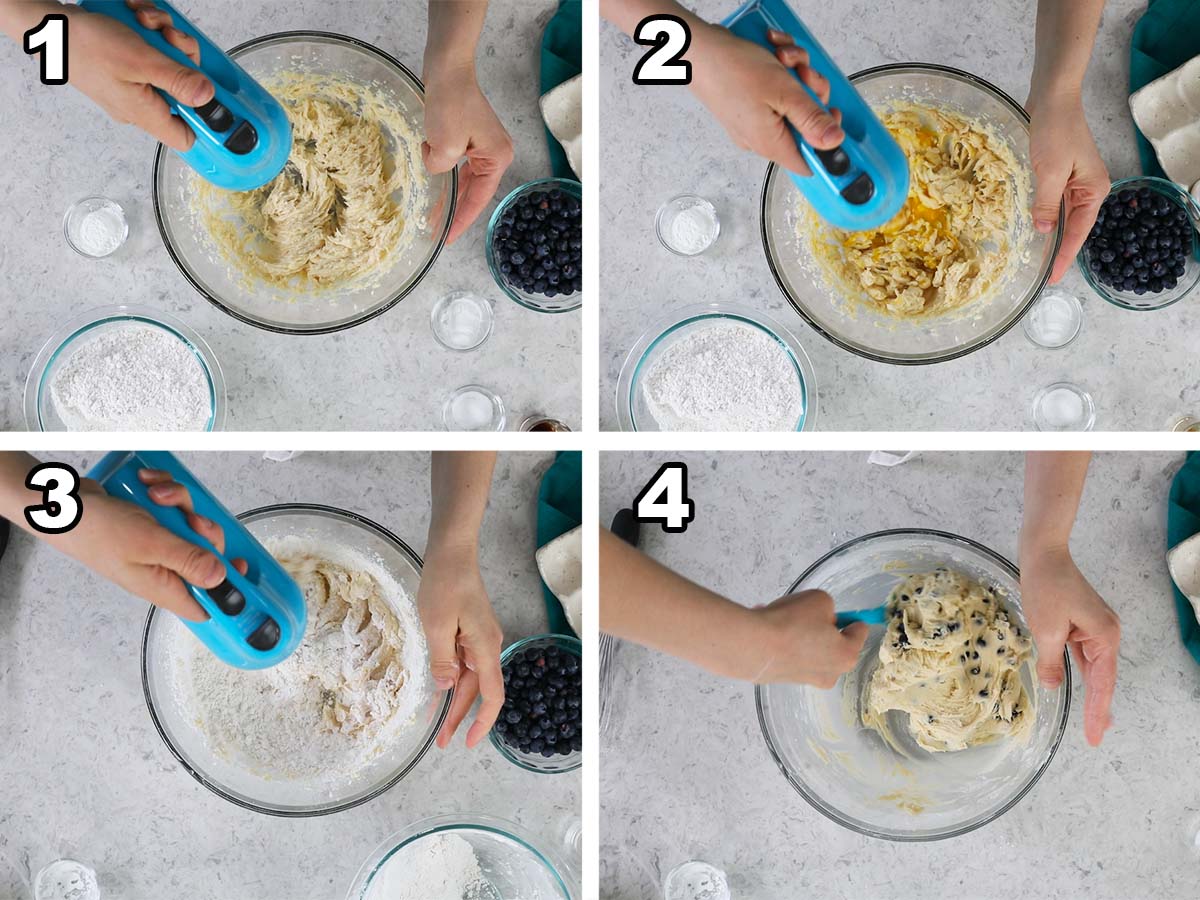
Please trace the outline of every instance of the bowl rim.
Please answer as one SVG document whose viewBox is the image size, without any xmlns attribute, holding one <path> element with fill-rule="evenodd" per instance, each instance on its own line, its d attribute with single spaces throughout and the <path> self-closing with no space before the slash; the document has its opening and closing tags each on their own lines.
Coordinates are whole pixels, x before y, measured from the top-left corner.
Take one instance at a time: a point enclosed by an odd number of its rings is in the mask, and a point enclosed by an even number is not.
<svg viewBox="0 0 1200 900">
<path fill-rule="evenodd" d="M 1025 316 L 1047 284 L 1060 248 L 1065 224 L 1065 203 L 1060 200 L 1058 221 L 1053 236 L 1053 248 L 1046 256 L 1047 262 L 1028 298 L 1005 325 L 987 337 L 976 340 L 957 349 L 930 356 L 914 357 L 898 357 L 868 350 L 855 346 L 824 328 L 800 306 L 787 288 L 779 267 L 769 250 L 768 201 L 770 190 L 782 168 L 773 162 L 768 165 L 760 197 L 760 236 L 764 255 L 777 288 L 798 315 L 818 334 L 840 348 L 862 358 L 886 364 L 905 366 L 931 365 L 960 358 L 992 344 L 1009 331 Z M 1025 109 L 1003 90 L 981 77 L 953 67 L 930 63 L 907 62 L 880 65 L 861 70 L 849 75 L 851 84 L 878 75 L 916 71 L 944 75 L 969 83 L 993 95 L 1028 125 L 1031 119 Z"/>
<path fill-rule="evenodd" d="M 452 813 L 431 816 L 420 819 L 390 834 L 376 845 L 358 869 L 349 887 L 345 900 L 364 900 L 372 878 L 396 852 L 414 842 L 437 833 L 463 830 L 480 831 L 499 835 L 523 846 L 541 861 L 554 877 L 565 896 L 571 900 L 576 896 L 567 867 L 557 854 L 538 845 L 517 822 L 492 815 L 468 813 Z"/>
<path fill-rule="evenodd" d="M 550 633 L 543 633 L 524 638 L 515 642 L 503 650 L 500 659 L 501 667 L 518 652 L 535 643 L 552 641 L 565 644 L 571 653 L 583 662 L 582 641 L 574 635 Z M 575 771 L 582 767 L 583 755 L 581 751 L 573 764 L 565 768 L 557 769 L 545 769 L 530 765 L 512 753 L 504 743 L 496 737 L 495 729 L 490 729 L 487 736 L 495 749 L 508 761 L 524 770 L 538 774 L 557 775 Z"/>
<path fill-rule="evenodd" d="M 426 277 L 445 247 L 457 206 L 459 178 L 457 168 L 451 169 L 445 222 L 428 260 L 416 272 L 408 285 L 393 296 L 371 309 L 340 323 L 304 328 L 265 322 L 234 309 L 207 290 L 180 257 L 168 236 L 159 188 L 160 171 L 168 152 L 167 147 L 160 142 L 156 148 L 151 176 L 151 196 L 156 224 L 164 247 L 178 270 L 199 294 L 224 313 L 241 322 L 273 333 L 304 336 L 335 333 L 369 322 L 393 308 L 413 291 Z M 351 46 L 376 56 L 401 71 L 422 98 L 426 95 L 424 83 L 408 67 L 385 51 L 360 39 L 336 32 L 313 30 L 292 30 L 266 34 L 238 44 L 226 52 L 236 60 L 236 54 L 271 42 L 294 39 L 319 39 Z"/>
<path fill-rule="evenodd" d="M 717 317 L 737 320 L 765 331 L 784 346 L 796 368 L 806 402 L 803 421 L 788 433 L 815 431 L 818 411 L 818 389 L 815 371 L 810 358 L 798 338 L 785 326 L 768 313 L 742 304 L 724 301 L 711 301 L 703 303 L 689 304 L 672 310 L 656 319 L 638 338 L 627 353 L 619 372 L 615 394 L 615 402 L 619 431 L 639 432 L 633 415 L 632 392 L 639 383 L 638 376 L 649 352 L 665 336 L 694 321 Z M 702 433 L 698 432 L 672 432 L 677 433 Z"/>
<path fill-rule="evenodd" d="M 1063 648 L 1064 677 L 1058 689 L 1065 700 L 1061 717 L 1045 758 L 1033 771 L 1015 794 L 986 818 L 968 825 L 958 826 L 927 834 L 899 834 L 862 826 L 826 803 L 790 772 L 771 737 L 764 709 L 763 692 L 771 685 L 757 685 L 754 690 L 756 711 L 761 732 L 772 759 L 789 784 L 815 809 L 836 823 L 852 831 L 869 837 L 903 843 L 930 842 L 959 836 L 986 826 L 1016 806 L 1034 787 L 1053 761 L 1065 734 L 1071 706 L 1072 675 L 1069 653 Z M 832 558 L 858 545 L 883 538 L 901 536 L 933 537 L 974 550 L 989 559 L 1019 582 L 1020 572 L 1018 566 L 994 550 L 970 538 L 941 530 L 926 528 L 896 528 L 871 532 L 849 540 L 828 551 L 803 571 L 787 590 L 791 594 L 814 572 Z"/>
<path fill-rule="evenodd" d="M 357 798 L 315 809 L 273 808 L 237 797 L 209 779 L 186 759 L 172 741 L 160 719 L 153 700 L 149 684 L 148 643 L 154 618 L 159 608 L 152 605 L 148 611 L 143 630 L 140 653 L 140 670 L 145 704 L 157 733 L 171 754 L 187 773 L 204 787 L 225 800 L 250 811 L 283 818 L 305 818 L 329 815 L 353 808 L 375 799 L 393 787 L 413 770 L 430 750 L 447 716 L 454 692 L 453 687 L 446 692 L 426 740 L 412 759 L 394 774 L 370 791 Z M 387 529 L 363 515 L 328 505 L 304 503 L 277 503 L 253 508 L 237 515 L 238 521 L 246 523 L 269 515 L 299 513 L 316 513 L 364 527 L 386 541 L 397 544 L 416 564 L 418 571 L 423 569 L 423 559 L 404 541 Z"/>
<path fill-rule="evenodd" d="M 1148 187 L 1156 192 L 1171 196 L 1180 208 L 1188 212 L 1193 226 L 1193 255 L 1200 242 L 1200 202 L 1193 197 L 1190 192 L 1171 180 L 1149 175 L 1140 174 L 1112 181 L 1106 198 L 1135 185 Z M 1120 298 L 1114 295 L 1094 277 L 1087 262 L 1088 254 L 1085 241 L 1077 255 L 1075 262 L 1085 282 L 1094 294 L 1117 308 L 1134 312 L 1151 312 L 1167 308 L 1190 296 L 1200 283 L 1200 270 L 1191 284 L 1176 297 L 1165 302 L 1152 305 L 1135 305 L 1123 302 Z"/>
<path fill-rule="evenodd" d="M 209 387 L 212 410 L 204 432 L 222 431 L 226 422 L 228 397 L 223 372 L 218 358 L 203 336 L 172 314 L 141 304 L 116 304 L 91 308 L 65 321 L 51 333 L 37 353 L 27 375 L 23 400 L 26 429 L 31 432 L 48 433 L 73 433 L 65 429 L 61 432 L 46 429 L 42 420 L 41 401 L 47 375 L 52 365 L 68 345 L 88 332 L 110 322 L 138 322 L 167 331 L 188 346 L 202 364 Z"/>
<path fill-rule="evenodd" d="M 508 298 L 526 309 L 545 314 L 557 314 L 575 311 L 582 306 L 583 290 L 568 296 L 568 301 L 562 306 L 545 306 L 537 305 L 525 299 L 509 286 L 500 273 L 496 264 L 493 248 L 492 236 L 500 218 L 508 208 L 519 196 L 545 186 L 554 185 L 564 188 L 582 202 L 582 183 L 577 179 L 555 176 L 550 176 L 526 182 L 511 190 L 496 206 L 489 217 L 486 229 L 484 246 L 487 265 L 495 283 Z M 555 298 L 547 298 L 548 304 Z"/>
</svg>

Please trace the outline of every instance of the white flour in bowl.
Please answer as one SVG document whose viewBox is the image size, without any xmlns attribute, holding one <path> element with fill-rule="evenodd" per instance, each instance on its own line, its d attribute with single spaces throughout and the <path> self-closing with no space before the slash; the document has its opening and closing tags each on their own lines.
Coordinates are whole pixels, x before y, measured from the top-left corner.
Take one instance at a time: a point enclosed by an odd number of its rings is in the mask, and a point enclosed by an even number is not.
<svg viewBox="0 0 1200 900">
<path fill-rule="evenodd" d="M 470 843 L 458 835 L 442 832 L 418 840 L 395 853 L 373 879 L 366 900 L 488 900 L 495 896 L 483 877 L 478 859 Z"/>
<path fill-rule="evenodd" d="M 304 591 L 309 616 L 304 637 L 296 651 L 284 662 L 265 670 L 243 671 L 222 663 L 184 629 L 179 629 L 174 654 L 181 665 L 172 666 L 174 694 L 213 752 L 239 768 L 266 779 L 303 781 L 331 789 L 354 783 L 401 731 L 411 725 L 428 700 L 428 652 L 413 600 L 379 562 L 351 549 L 297 537 L 267 542 L 267 548 Z"/>
<path fill-rule="evenodd" d="M 202 362 L 190 346 L 173 333 L 149 324 L 132 323 L 113 327 L 102 327 L 93 334 L 80 337 L 64 352 L 65 360 L 56 367 L 49 384 L 51 403 L 64 426 L 71 431 L 198 431 L 206 429 L 213 413 L 211 387 Z"/>
<path fill-rule="evenodd" d="M 727 319 L 716 319 L 707 324 L 693 326 L 660 354 L 645 374 L 641 388 L 647 407 L 661 431 L 794 431 L 805 411 L 804 396 L 795 363 L 784 346 L 770 334 L 752 325 Z"/>
</svg>

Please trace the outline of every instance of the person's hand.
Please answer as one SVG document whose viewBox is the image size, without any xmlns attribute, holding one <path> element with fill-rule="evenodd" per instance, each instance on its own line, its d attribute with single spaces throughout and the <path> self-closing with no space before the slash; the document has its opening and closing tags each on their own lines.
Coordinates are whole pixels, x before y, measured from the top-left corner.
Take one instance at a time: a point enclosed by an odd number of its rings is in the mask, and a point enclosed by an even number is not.
<svg viewBox="0 0 1200 900">
<path fill-rule="evenodd" d="M 1035 178 L 1035 194 L 1032 213 L 1036 230 L 1042 233 L 1051 233 L 1058 222 L 1060 203 L 1065 204 L 1065 224 L 1060 247 L 1051 272 L 1050 283 L 1057 282 L 1071 265 L 1090 232 L 1110 187 L 1110 179 L 1086 120 L 1081 99 L 1076 95 L 1031 96 L 1027 102 L 1031 120 L 1030 155 Z"/>
<path fill-rule="evenodd" d="M 737 636 L 738 644 L 744 649 L 733 676 L 759 684 L 785 682 L 809 684 L 822 689 L 832 688 L 840 676 L 854 668 L 869 632 L 867 624 L 856 622 L 839 631 L 837 627 L 833 601 L 828 593 L 813 590 L 786 596 L 766 606 L 748 610 L 748 634 Z"/>
<path fill-rule="evenodd" d="M 180 151 L 189 150 L 194 141 L 194 132 L 177 116 L 172 115 L 166 102 L 154 89 L 161 89 L 181 103 L 190 106 L 202 106 L 214 97 L 214 87 L 202 73 L 174 61 L 150 46 L 133 30 L 105 15 L 88 12 L 72 5 L 47 4 L 69 17 L 69 61 L 70 83 L 101 107 L 117 122 L 136 126 L 171 148 Z M 159 31 L 171 45 L 199 64 L 199 46 L 194 38 L 172 27 L 170 14 L 155 8 L 150 0 L 128 0 L 128 5 L 136 9 L 139 22 L 143 27 Z"/>
<path fill-rule="evenodd" d="M 157 523 L 148 511 L 135 504 L 109 496 L 95 481 L 84 480 L 79 488 L 84 512 L 78 524 L 68 533 L 43 536 L 47 542 L 129 592 L 191 621 L 203 621 L 209 617 L 187 590 L 185 582 L 206 589 L 218 586 L 227 575 L 218 556 L 175 535 Z M 224 531 L 212 521 L 195 513 L 189 492 L 166 472 L 144 469 L 138 476 L 149 488 L 151 499 L 159 505 L 182 509 L 190 527 L 224 553 Z M 232 562 L 243 575 L 246 571 L 246 562 L 238 560 Z"/>
<path fill-rule="evenodd" d="M 504 704 L 504 686 L 500 663 L 503 635 L 494 615 L 479 569 L 476 550 L 471 547 L 435 546 L 427 549 L 418 594 L 418 606 L 429 649 L 431 673 L 437 687 L 444 690 L 454 688 L 452 703 L 435 742 L 441 748 L 446 748 L 478 696 L 483 701 L 466 736 L 466 745 L 473 748 L 488 735 Z"/>
<path fill-rule="evenodd" d="M 1093 746 L 1098 746 L 1111 722 L 1110 708 L 1116 684 L 1120 623 L 1118 616 L 1103 600 L 1079 571 L 1067 550 L 1062 548 L 1048 549 L 1035 548 L 1021 553 L 1021 583 L 1022 605 L 1033 634 L 1038 653 L 1037 675 L 1046 688 L 1056 688 L 1064 679 L 1063 648 L 1068 645 L 1083 677 L 1085 688 L 1084 726 L 1086 739 Z"/>
<path fill-rule="evenodd" d="M 692 66 L 692 89 L 739 147 L 756 153 L 799 175 L 811 175 L 788 126 L 789 121 L 815 149 L 832 149 L 844 142 L 840 111 L 827 112 L 813 100 L 789 70 L 794 70 L 811 90 L 827 105 L 829 98 L 829 84 L 825 77 L 810 67 L 807 52 L 795 46 L 789 35 L 772 31 L 770 39 L 777 49 L 774 55 L 719 26 L 702 23 L 693 27 L 692 49 L 686 54 Z"/>
<path fill-rule="evenodd" d="M 465 156 L 466 160 L 460 171 L 456 212 L 446 242 L 453 243 L 479 216 L 496 194 L 503 174 L 514 159 L 513 143 L 478 84 L 473 65 L 465 64 L 446 68 L 439 67 L 427 74 L 425 117 L 426 140 L 423 146 L 424 163 L 431 174 L 449 172 Z"/>
</svg>

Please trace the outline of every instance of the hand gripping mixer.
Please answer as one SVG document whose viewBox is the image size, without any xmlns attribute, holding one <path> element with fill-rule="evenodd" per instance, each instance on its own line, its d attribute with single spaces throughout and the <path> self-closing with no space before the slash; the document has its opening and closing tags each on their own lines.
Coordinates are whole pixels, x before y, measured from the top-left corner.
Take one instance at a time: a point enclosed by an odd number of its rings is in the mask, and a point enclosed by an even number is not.
<svg viewBox="0 0 1200 900">
<path fill-rule="evenodd" d="M 217 554 L 226 568 L 226 580 L 216 588 L 205 590 L 190 584 L 188 590 L 210 617 L 204 622 L 181 620 L 221 661 L 241 669 L 264 669 L 283 661 L 298 647 L 306 626 L 306 608 L 303 595 L 296 583 L 235 516 L 220 503 L 172 453 L 157 451 L 107 453 L 88 474 L 111 496 L 137 504 L 151 514 L 158 523 L 180 537 L 216 554 L 216 548 L 188 526 L 185 513 L 177 508 L 158 505 L 150 498 L 148 488 L 138 479 L 138 471 L 145 468 L 164 470 L 190 492 L 196 513 L 211 520 L 223 529 L 226 543 L 225 554 Z M 244 577 L 231 564 L 232 559 L 244 559 L 249 567 Z"/>
<path fill-rule="evenodd" d="M 200 48 L 200 66 L 196 65 L 182 52 L 172 46 L 159 31 L 143 28 L 124 0 L 80 0 L 79 6 L 86 11 L 111 17 L 132 29 L 152 47 L 182 65 L 201 71 L 215 86 L 215 98 L 198 108 L 186 106 L 164 92 L 159 91 L 174 113 L 189 125 L 197 138 L 191 149 L 178 155 L 200 175 L 217 186 L 236 191 L 249 191 L 267 184 L 282 172 L 292 148 L 292 128 L 284 107 L 167 1 L 156 0 L 156 7 L 171 14 L 173 27 L 196 38 Z"/>
<path fill-rule="evenodd" d="M 721 23 L 735 35 L 776 52 L 767 35 L 770 29 L 786 33 L 809 54 L 810 65 L 830 82 L 830 108 L 841 110 L 844 144 L 831 150 L 817 150 L 810 146 L 795 128 L 791 128 L 799 150 L 813 174 L 807 177 L 788 172 L 790 177 L 819 215 L 837 228 L 854 231 L 871 230 L 882 226 L 898 213 L 907 199 L 909 180 L 908 162 L 901 148 L 852 85 L 784 0 L 750 0 Z M 815 102 L 820 103 L 815 94 L 800 82 Z"/>
</svg>

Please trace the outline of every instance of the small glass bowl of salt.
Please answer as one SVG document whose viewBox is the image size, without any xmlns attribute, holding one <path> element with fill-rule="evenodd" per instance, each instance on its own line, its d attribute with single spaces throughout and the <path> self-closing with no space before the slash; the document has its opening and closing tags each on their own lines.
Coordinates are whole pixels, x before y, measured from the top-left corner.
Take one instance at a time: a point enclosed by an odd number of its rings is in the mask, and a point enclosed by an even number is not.
<svg viewBox="0 0 1200 900">
<path fill-rule="evenodd" d="M 447 431 L 504 431 L 507 419 L 502 397 L 482 385 L 470 384 L 457 389 L 448 397 L 443 406 L 443 421 Z"/>
<path fill-rule="evenodd" d="M 695 195 L 680 195 L 664 203 L 658 210 L 655 221 L 655 230 L 660 243 L 673 254 L 687 257 L 696 256 L 712 247 L 720 233 L 720 222 L 715 208 L 710 201 Z"/>
<path fill-rule="evenodd" d="M 64 235 L 70 247 L 85 258 L 98 259 L 109 256 L 121 247 L 128 237 L 129 229 L 123 208 L 113 200 L 101 197 L 91 197 L 78 201 L 69 208 L 64 218 Z"/>
<path fill-rule="evenodd" d="M 1035 397 L 1033 403 L 1033 416 L 1036 429 L 1044 432 L 1083 431 L 1092 431 L 1096 420 L 1096 407 L 1092 396 L 1080 386 L 1067 382 L 1057 382 L 1042 389 Z"/>
</svg>

